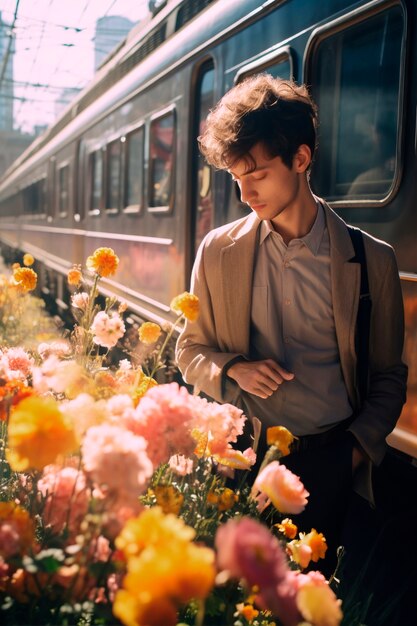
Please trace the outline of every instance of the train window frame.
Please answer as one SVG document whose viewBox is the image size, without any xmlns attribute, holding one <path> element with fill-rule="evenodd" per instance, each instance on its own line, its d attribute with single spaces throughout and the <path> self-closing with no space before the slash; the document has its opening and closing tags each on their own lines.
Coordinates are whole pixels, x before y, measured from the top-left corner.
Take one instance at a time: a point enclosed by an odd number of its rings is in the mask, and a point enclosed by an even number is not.
<svg viewBox="0 0 417 626">
<path fill-rule="evenodd" d="M 125 214 L 141 214 L 143 210 L 145 193 L 144 194 L 145 180 L 145 156 L 146 134 L 146 126 L 144 120 L 142 120 L 138 123 L 132 125 L 125 129 L 122 139 L 123 140 L 123 153 L 124 157 L 123 162 L 122 207 L 122 212 Z M 141 168 L 142 178 L 142 183 L 139 195 L 140 204 L 128 204 L 129 167 L 129 150 L 130 140 L 132 136 L 139 133 L 142 133 L 142 144 L 141 148 L 142 164 Z"/>
<path fill-rule="evenodd" d="M 235 85 L 250 76 L 258 73 L 267 72 L 269 67 L 282 63 L 288 62 L 290 67 L 290 79 L 295 80 L 295 64 L 294 55 L 291 46 L 280 46 L 278 49 L 270 51 L 267 53 L 262 53 L 262 56 L 242 66 L 237 72 L 234 78 L 234 83 Z"/>
<path fill-rule="evenodd" d="M 44 175 L 39 175 L 31 179 L 27 185 L 22 186 L 23 206 L 23 216 L 36 220 L 46 219 L 47 215 L 47 174 L 42 174 Z M 38 189 L 42 182 L 43 192 L 41 196 L 37 195 L 37 200 L 42 206 L 42 210 L 38 212 L 26 211 L 26 198 L 29 193 L 33 193 L 34 188 Z M 39 202 L 39 197 L 41 201 Z"/>
<path fill-rule="evenodd" d="M 170 213 L 173 211 L 175 199 L 176 154 L 177 140 L 177 117 L 175 103 L 153 114 L 148 121 L 147 161 L 148 163 L 148 170 L 147 179 L 148 183 L 147 192 L 147 211 L 150 213 Z M 153 171 L 151 155 L 152 139 L 152 126 L 156 121 L 161 120 L 172 115 L 173 123 L 173 131 L 172 152 L 173 156 L 172 163 L 170 181 L 169 200 L 167 205 L 160 205 L 152 206 L 151 202 L 153 190 L 153 182 L 152 177 Z"/>
<path fill-rule="evenodd" d="M 92 217 L 98 217 L 101 213 L 104 203 L 104 181 L 105 177 L 104 164 L 105 157 L 104 150 L 104 145 L 92 146 L 87 155 L 88 171 L 88 183 L 86 187 L 87 193 L 88 194 L 87 199 L 88 215 Z M 94 183 L 95 159 L 93 163 L 93 156 L 100 153 L 101 157 L 101 187 L 99 201 L 99 206 L 93 208 L 91 206 L 94 196 Z"/>
<path fill-rule="evenodd" d="M 382 198 L 355 198 L 351 196 L 346 199 L 328 199 L 329 204 L 336 209 L 350 208 L 357 209 L 382 208 L 389 204 L 398 192 L 402 178 L 404 163 L 405 96 L 405 81 L 407 58 L 407 43 L 409 36 L 409 28 L 406 8 L 400 0 L 382 0 L 378 2 L 372 2 L 357 8 L 313 30 L 306 45 L 303 62 L 304 74 L 303 82 L 309 85 L 314 99 L 319 88 L 314 82 L 314 62 L 317 56 L 320 45 L 329 38 L 340 33 L 344 33 L 354 27 L 380 16 L 391 9 L 397 7 L 402 11 L 403 23 L 403 28 L 400 51 L 400 59 L 397 108 L 397 121 L 395 155 L 395 166 L 393 178 L 386 195 Z"/>
<path fill-rule="evenodd" d="M 122 137 L 119 132 L 117 135 L 108 138 L 105 146 L 102 147 L 104 158 L 104 176 L 103 180 L 104 192 L 104 210 L 106 214 L 114 215 L 119 213 L 121 202 L 122 178 L 123 171 L 122 166 L 123 146 Z M 111 162 L 110 155 L 110 146 L 118 146 L 119 150 L 117 162 L 119 171 L 118 177 L 117 206 L 109 206 L 110 174 L 110 166 Z"/>
<path fill-rule="evenodd" d="M 57 213 L 60 218 L 65 218 L 69 215 L 71 197 L 70 196 L 70 188 L 71 190 L 70 181 L 70 163 L 68 159 L 56 165 L 56 205 L 58 209 Z M 61 180 L 60 175 L 63 169 L 68 169 L 67 190 L 67 209 L 64 211 L 61 210 Z"/>
</svg>

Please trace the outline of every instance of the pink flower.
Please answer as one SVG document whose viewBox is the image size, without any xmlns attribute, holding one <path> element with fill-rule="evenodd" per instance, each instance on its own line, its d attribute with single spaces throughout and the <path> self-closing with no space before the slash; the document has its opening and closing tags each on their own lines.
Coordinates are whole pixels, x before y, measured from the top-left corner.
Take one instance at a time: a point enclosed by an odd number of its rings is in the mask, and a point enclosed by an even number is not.
<svg viewBox="0 0 417 626">
<path fill-rule="evenodd" d="M 83 311 L 85 311 L 87 308 L 89 300 L 89 296 L 88 293 L 84 292 L 80 292 L 73 295 L 72 295 L 71 299 L 71 303 L 73 307 L 77 308 Z"/>
<path fill-rule="evenodd" d="M 229 404 L 225 404 L 221 405 L 215 402 L 208 402 L 206 399 L 195 397 L 197 411 L 196 414 L 196 421 L 195 428 L 201 433 L 208 435 L 207 448 L 207 453 L 211 455 L 217 455 L 221 456 L 225 454 L 229 443 L 235 443 L 238 436 L 242 434 L 246 418 L 241 410 Z"/>
<path fill-rule="evenodd" d="M 278 541 L 269 531 L 266 527 L 251 518 L 244 517 L 239 520 L 231 520 L 219 527 L 215 539 L 218 565 L 221 570 L 226 570 L 232 578 L 244 579 L 250 587 L 256 585 L 263 589 L 276 587 L 287 576 L 288 570 L 285 554 Z"/>
<path fill-rule="evenodd" d="M 71 352 L 71 347 L 67 342 L 63 341 L 56 341 L 49 343 L 44 342 L 38 345 L 38 352 L 42 359 L 43 360 L 47 358 L 52 355 L 59 357 L 67 355 Z"/>
<path fill-rule="evenodd" d="M 253 487 L 253 495 L 257 496 L 255 492 L 259 491 L 267 496 L 281 513 L 288 513 L 297 514 L 303 511 L 307 503 L 308 492 L 298 477 L 277 461 L 274 461 L 269 464 L 260 472 L 255 481 Z"/>
<path fill-rule="evenodd" d="M 100 311 L 95 317 L 91 326 L 91 330 L 93 333 L 93 341 L 98 345 L 105 347 L 109 349 L 115 346 L 117 342 L 125 333 L 125 326 L 123 321 L 117 313 L 110 315 L 103 311 Z"/>
<path fill-rule="evenodd" d="M 87 432 L 82 443 L 82 453 L 84 468 L 94 481 L 107 492 L 111 494 L 119 500 L 123 498 L 127 504 L 131 501 L 135 501 L 146 488 L 153 471 L 153 467 L 146 451 L 147 443 L 142 437 L 133 435 L 127 430 L 114 425 L 103 424 L 98 426 L 91 427 Z"/>
<path fill-rule="evenodd" d="M 186 458 L 185 456 L 176 454 L 170 458 L 168 463 L 172 471 L 173 471 L 180 476 L 184 476 L 190 474 L 193 470 L 193 463 L 192 459 Z"/>
<path fill-rule="evenodd" d="M 148 443 L 148 455 L 155 466 L 167 462 L 172 455 L 179 454 L 190 458 L 195 448 L 195 441 L 191 434 L 194 423 L 196 408 L 196 398 L 189 394 L 185 387 L 179 387 L 177 383 L 156 386 L 147 391 L 139 403 L 133 420 L 126 426 L 145 438 Z"/>
<path fill-rule="evenodd" d="M 2 366 L 8 379 L 18 379 L 22 380 L 26 379 L 31 372 L 31 369 L 34 363 L 33 359 L 22 347 L 14 347 L 8 349 L 0 355 L 0 366 Z"/>
<path fill-rule="evenodd" d="M 111 417 L 122 417 L 125 412 L 133 409 L 134 407 L 132 398 L 126 394 L 119 394 L 110 398 L 107 402 L 107 409 Z"/>
<path fill-rule="evenodd" d="M 80 439 L 90 427 L 101 424 L 105 419 L 107 415 L 106 404 L 105 400 L 96 400 L 87 393 L 81 393 L 72 400 L 61 402 L 62 411 L 67 415 L 71 417 L 73 425 L 79 439 Z"/>
<path fill-rule="evenodd" d="M 87 488 L 85 475 L 80 471 L 71 467 L 66 467 L 62 469 L 50 465 L 44 469 L 43 476 L 37 483 L 39 490 L 46 500 L 43 512 L 43 517 L 45 524 L 50 524 L 54 533 L 61 533 L 64 529 L 68 529 L 71 539 L 77 534 L 81 523 L 88 510 L 88 505 L 91 491 Z"/>
<path fill-rule="evenodd" d="M 20 536 L 17 527 L 11 522 L 4 521 L 0 526 L 0 554 L 7 559 L 19 553 L 21 547 Z"/>
</svg>

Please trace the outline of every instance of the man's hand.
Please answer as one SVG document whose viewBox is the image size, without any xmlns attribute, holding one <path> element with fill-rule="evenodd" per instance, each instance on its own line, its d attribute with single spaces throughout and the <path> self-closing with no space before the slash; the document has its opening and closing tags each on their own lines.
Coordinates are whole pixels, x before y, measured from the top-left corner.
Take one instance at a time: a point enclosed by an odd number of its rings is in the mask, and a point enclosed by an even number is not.
<svg viewBox="0 0 417 626">
<path fill-rule="evenodd" d="M 352 455 L 352 472 L 355 473 L 359 466 L 363 464 L 368 457 L 359 444 L 358 443 L 353 446 Z"/>
<path fill-rule="evenodd" d="M 257 361 L 240 361 L 231 366 L 226 375 L 235 380 L 241 389 L 252 394 L 264 399 L 268 398 L 278 389 L 281 384 L 294 378 L 294 374 L 289 372 L 275 362 L 271 359 Z"/>
</svg>

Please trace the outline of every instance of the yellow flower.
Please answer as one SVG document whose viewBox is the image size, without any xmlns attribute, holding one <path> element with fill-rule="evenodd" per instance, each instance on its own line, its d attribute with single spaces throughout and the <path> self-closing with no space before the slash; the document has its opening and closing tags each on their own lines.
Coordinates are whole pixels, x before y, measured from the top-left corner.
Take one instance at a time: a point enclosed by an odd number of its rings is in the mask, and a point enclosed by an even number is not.
<svg viewBox="0 0 417 626">
<path fill-rule="evenodd" d="M 13 271 L 14 271 L 19 268 L 20 268 L 20 263 L 16 262 L 17 263 L 13 263 L 12 266 L 11 265 Z"/>
<path fill-rule="evenodd" d="M 287 456 L 290 452 L 289 447 L 293 441 L 294 437 L 291 432 L 282 426 L 276 426 L 267 428 L 267 442 L 268 446 L 274 445 L 281 452 L 282 456 Z"/>
<path fill-rule="evenodd" d="M 150 376 L 143 375 L 139 383 L 133 392 L 133 400 L 136 407 L 139 404 L 140 400 L 150 388 L 158 385 L 157 381 L 153 378 L 148 377 Z"/>
<path fill-rule="evenodd" d="M 307 622 L 314 624 L 314 626 L 339 626 L 343 617 L 340 605 L 341 601 L 337 599 L 334 593 L 330 588 L 326 582 L 321 585 L 307 584 L 302 586 L 297 594 L 296 601 L 297 606 L 303 617 Z"/>
<path fill-rule="evenodd" d="M 238 495 L 234 493 L 234 491 L 228 488 L 224 488 L 221 492 L 217 494 L 216 492 L 210 491 L 207 495 L 207 503 L 215 505 L 220 512 L 229 510 L 237 503 L 239 499 Z"/>
<path fill-rule="evenodd" d="M 82 274 L 81 270 L 79 266 L 73 266 L 69 271 L 67 277 L 68 284 L 74 286 L 79 286 L 82 280 Z"/>
<path fill-rule="evenodd" d="M 57 402 L 51 398 L 40 398 L 33 396 L 21 401 L 11 412 L 8 429 L 8 448 L 6 453 L 8 461 L 13 471 L 25 471 L 32 468 L 41 470 L 48 464 L 54 463 L 58 455 L 74 452 L 77 446 L 76 437 L 70 419 L 59 410 Z"/>
<path fill-rule="evenodd" d="M 13 528 L 16 532 L 18 539 L 18 547 L 19 553 L 24 553 L 30 546 L 34 538 L 34 528 L 33 521 L 28 512 L 14 502 L 0 502 L 0 527 L 4 523 Z M 5 553 L 4 552 L 3 556 L 8 557 L 12 555 Z M 1 546 L 0 548 L 0 555 L 1 553 Z"/>
<path fill-rule="evenodd" d="M 297 563 L 301 569 L 305 569 L 310 564 L 312 552 L 311 548 L 306 544 L 303 543 L 299 540 L 293 540 L 287 544 L 287 548 L 293 562 Z"/>
<path fill-rule="evenodd" d="M 23 264 L 26 266 L 30 266 L 34 264 L 34 258 L 31 254 L 27 253 L 23 256 Z"/>
<path fill-rule="evenodd" d="M 175 515 L 178 515 L 181 509 L 184 499 L 183 494 L 176 488 L 172 485 L 159 485 L 155 486 L 153 490 L 155 495 L 157 504 L 161 507 L 162 511 L 166 514 L 171 513 Z"/>
<path fill-rule="evenodd" d="M 149 626 L 176 626 L 177 622 L 177 612 L 176 608 L 172 602 L 164 598 L 157 597 L 149 600 L 143 594 L 137 593 L 131 593 L 123 589 L 119 589 L 116 594 L 113 606 L 113 613 L 121 622 L 127 626 L 142 626 L 145 624 Z"/>
<path fill-rule="evenodd" d="M 161 329 L 159 325 L 155 323 L 149 322 L 145 322 L 139 327 L 138 332 L 140 341 L 145 344 L 150 345 L 156 342 L 159 338 L 161 334 Z"/>
<path fill-rule="evenodd" d="M 176 313 L 184 315 L 185 318 L 191 322 L 198 320 L 200 310 L 199 305 L 199 300 L 197 296 L 188 292 L 184 292 L 177 296 L 171 301 L 170 308 Z"/>
<path fill-rule="evenodd" d="M 162 509 L 156 506 L 146 510 L 136 518 L 129 519 L 119 535 L 116 539 L 116 547 L 123 552 L 126 558 L 140 554 L 144 548 L 152 545 L 161 548 L 169 545 L 173 543 L 183 544 L 193 540 L 195 536 L 195 531 L 190 527 L 185 525 L 183 521 L 172 514 L 164 515 Z"/>
<path fill-rule="evenodd" d="M 19 267 L 14 270 L 13 275 L 14 281 L 25 291 L 30 291 L 36 288 L 37 280 L 37 275 L 31 268 L 25 268 Z"/>
<path fill-rule="evenodd" d="M 327 545 L 326 540 L 322 533 L 319 533 L 313 528 L 309 534 L 300 533 L 300 541 L 311 548 L 311 560 L 317 563 L 320 558 L 324 558 L 327 550 Z"/>
<path fill-rule="evenodd" d="M 275 524 L 275 527 L 281 532 L 288 538 L 290 539 L 294 539 L 296 537 L 298 530 L 297 526 L 293 523 L 291 519 L 287 518 L 286 518 L 280 523 Z"/>
<path fill-rule="evenodd" d="M 120 260 L 111 248 L 102 247 L 97 249 L 93 254 L 87 258 L 86 265 L 89 270 L 96 273 L 102 277 L 107 277 L 114 274 L 116 271 Z"/>
<path fill-rule="evenodd" d="M 237 605 L 238 613 L 244 617 L 246 621 L 251 622 L 259 615 L 259 611 L 254 608 L 251 604 L 242 604 L 244 603 Z"/>
</svg>

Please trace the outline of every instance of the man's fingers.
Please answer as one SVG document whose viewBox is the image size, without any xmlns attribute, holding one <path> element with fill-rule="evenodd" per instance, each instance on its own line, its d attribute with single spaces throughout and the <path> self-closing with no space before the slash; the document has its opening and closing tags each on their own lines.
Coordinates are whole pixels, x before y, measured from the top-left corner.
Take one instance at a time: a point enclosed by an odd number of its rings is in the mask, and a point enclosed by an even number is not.
<svg viewBox="0 0 417 626">
<path fill-rule="evenodd" d="M 271 373 L 274 372 L 275 376 L 275 380 L 277 375 L 282 383 L 285 379 L 288 381 L 294 379 L 294 373 L 290 372 L 281 366 L 271 359 L 269 359 L 263 362 L 268 368 Z"/>
</svg>

